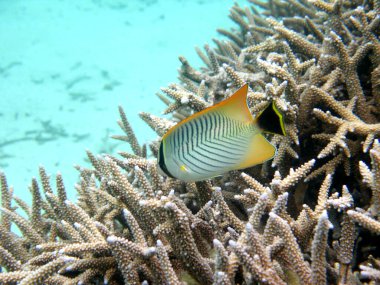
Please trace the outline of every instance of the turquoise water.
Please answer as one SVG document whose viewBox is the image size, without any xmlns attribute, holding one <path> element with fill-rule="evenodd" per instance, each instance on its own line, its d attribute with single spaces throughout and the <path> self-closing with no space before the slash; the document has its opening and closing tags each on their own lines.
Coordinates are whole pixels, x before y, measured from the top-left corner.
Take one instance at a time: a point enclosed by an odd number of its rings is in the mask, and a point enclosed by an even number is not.
<svg viewBox="0 0 380 285">
<path fill-rule="evenodd" d="M 94 154 L 106 153 L 115 154 L 129 149 L 127 145 L 109 138 L 114 134 L 122 134 L 115 122 L 119 119 L 117 106 L 122 104 L 141 144 L 157 136 L 137 117 L 140 111 L 150 112 L 159 115 L 165 107 L 155 95 L 161 87 L 177 81 L 177 70 L 180 66 L 178 55 L 184 55 L 193 65 L 201 65 L 193 47 L 212 43 L 211 39 L 217 36 L 216 29 L 234 27 L 233 23 L 228 17 L 229 9 L 236 1 L 206 0 L 193 1 L 187 0 L 148 0 L 144 1 L 118 0 L 88 0 L 84 1 L 64 0 L 15 0 L 11 1 L 0 1 L 0 97 L 0 170 L 6 173 L 9 184 L 14 186 L 16 195 L 25 198 L 32 177 L 38 177 L 38 166 L 42 164 L 53 177 L 59 170 L 62 174 L 70 197 L 75 198 L 74 184 L 79 178 L 73 164 L 87 166 L 85 150 L 89 148 Z M 242 6 L 247 1 L 237 1 Z"/>
</svg>

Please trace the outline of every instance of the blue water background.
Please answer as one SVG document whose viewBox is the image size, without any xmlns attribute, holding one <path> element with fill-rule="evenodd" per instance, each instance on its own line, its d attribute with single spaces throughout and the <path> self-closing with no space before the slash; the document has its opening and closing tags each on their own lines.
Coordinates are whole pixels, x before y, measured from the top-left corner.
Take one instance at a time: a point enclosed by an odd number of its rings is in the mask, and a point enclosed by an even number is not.
<svg viewBox="0 0 380 285">
<path fill-rule="evenodd" d="M 28 200 L 30 196 L 28 189 L 32 177 L 38 177 L 38 166 L 42 164 L 53 178 L 57 172 L 61 171 L 70 198 L 75 199 L 74 185 L 78 180 L 78 173 L 72 165 L 87 166 L 85 150 L 89 148 L 94 154 L 107 153 L 115 154 L 129 149 L 126 143 L 118 142 L 109 137 L 114 134 L 122 134 L 116 122 L 119 118 L 117 107 L 122 104 L 141 144 L 157 137 L 137 115 L 142 111 L 160 115 L 165 106 L 155 95 L 160 88 L 177 81 L 177 70 L 180 66 L 178 56 L 183 55 L 195 66 L 202 65 L 193 47 L 208 43 L 212 45 L 212 38 L 217 37 L 216 29 L 236 26 L 228 17 L 229 9 L 236 0 L 205 0 L 201 1 L 175 0 L 92 0 L 81 1 L 67 0 L 15 0 L 11 1 L 1 0 L 0 5 L 0 171 L 5 172 L 9 184 L 14 186 L 16 195 Z M 236 1 L 244 6 L 246 1 Z"/>
</svg>

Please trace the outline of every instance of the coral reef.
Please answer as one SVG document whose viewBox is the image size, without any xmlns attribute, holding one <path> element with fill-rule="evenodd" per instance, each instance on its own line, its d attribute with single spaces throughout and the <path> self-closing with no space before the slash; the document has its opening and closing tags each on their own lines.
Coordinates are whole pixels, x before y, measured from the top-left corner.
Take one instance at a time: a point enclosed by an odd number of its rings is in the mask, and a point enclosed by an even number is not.
<svg viewBox="0 0 380 285">
<path fill-rule="evenodd" d="M 232 7 L 230 17 L 238 26 L 232 30 L 219 30 L 226 40 L 215 39 L 216 49 L 209 46 L 196 50 L 206 65 L 200 70 L 195 69 L 181 56 L 180 83 L 164 88 L 159 96 L 167 106 L 164 114 L 171 114 L 168 119 L 141 112 L 141 118 L 161 136 L 174 124 L 190 115 L 224 99 L 245 83 L 249 84 L 248 102 L 253 114 L 257 114 L 272 100 L 284 114 L 287 137 L 274 135 L 269 139 L 279 148 L 275 159 L 262 165 L 240 171 L 234 171 L 209 181 L 188 183 L 160 176 L 156 166 L 158 140 L 141 147 L 121 107 L 119 124 L 125 134 L 114 138 L 130 143 L 133 153 L 121 152 L 119 157 L 107 155 L 97 156 L 88 151 L 92 169 L 77 167 L 81 177 L 77 185 L 78 202 L 68 202 L 61 174 L 56 175 L 56 187 L 53 187 L 45 169 L 40 167 L 40 184 L 33 178 L 30 188 L 33 199 L 31 207 L 14 195 L 4 174 L 0 175 L 2 206 L 1 210 L 0 245 L 0 284 L 309 284 L 374 284 L 380 281 L 380 250 L 378 239 L 380 232 L 380 122 L 380 69 L 379 16 L 380 4 L 378 0 L 335 0 L 330 2 L 319 0 L 269 0 L 265 2 L 253 0 L 250 8 Z M 12 224 L 17 225 L 23 235 L 17 235 L 12 229 Z"/>
</svg>

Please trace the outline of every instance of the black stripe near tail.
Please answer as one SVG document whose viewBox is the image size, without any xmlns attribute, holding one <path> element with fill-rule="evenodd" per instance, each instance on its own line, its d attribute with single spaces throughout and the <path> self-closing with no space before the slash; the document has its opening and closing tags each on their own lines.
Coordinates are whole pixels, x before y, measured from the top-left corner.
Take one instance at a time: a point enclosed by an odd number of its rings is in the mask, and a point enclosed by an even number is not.
<svg viewBox="0 0 380 285">
<path fill-rule="evenodd" d="M 257 119 L 257 123 L 260 129 L 261 129 L 265 132 L 275 134 L 286 135 L 283 119 L 283 115 L 280 112 L 276 107 L 273 101 L 271 104 L 270 104 L 258 115 Z"/>
</svg>

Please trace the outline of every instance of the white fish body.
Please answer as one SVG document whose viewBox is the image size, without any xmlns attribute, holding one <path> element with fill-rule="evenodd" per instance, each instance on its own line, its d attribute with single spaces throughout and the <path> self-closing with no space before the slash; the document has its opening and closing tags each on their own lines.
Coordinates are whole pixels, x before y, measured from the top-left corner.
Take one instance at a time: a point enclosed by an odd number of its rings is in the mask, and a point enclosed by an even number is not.
<svg viewBox="0 0 380 285">
<path fill-rule="evenodd" d="M 260 116 L 253 118 L 248 108 L 246 99 L 249 85 L 244 85 L 233 95 L 227 99 L 213 106 L 195 114 L 184 120 L 172 128 L 163 136 L 160 146 L 158 161 L 159 168 L 168 176 L 188 182 L 205 180 L 236 169 L 243 169 L 261 163 L 273 157 L 276 151 L 275 147 L 267 141 L 261 133 L 265 131 L 285 134 L 281 115 L 273 105 L 262 112 L 264 120 L 268 120 L 275 115 L 275 125 L 273 129 L 267 122 L 263 123 L 259 120 Z"/>
</svg>

